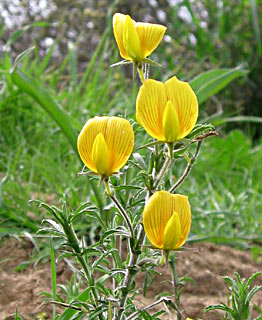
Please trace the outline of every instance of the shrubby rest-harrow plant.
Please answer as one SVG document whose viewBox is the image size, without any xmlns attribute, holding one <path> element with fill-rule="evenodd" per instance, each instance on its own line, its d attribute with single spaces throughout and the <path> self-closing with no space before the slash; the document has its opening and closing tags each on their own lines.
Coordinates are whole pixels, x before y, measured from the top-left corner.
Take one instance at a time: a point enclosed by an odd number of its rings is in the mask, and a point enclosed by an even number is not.
<svg viewBox="0 0 262 320">
<path fill-rule="evenodd" d="M 181 310 L 180 299 L 181 291 L 188 277 L 179 277 L 176 268 L 176 251 L 182 251 L 190 231 L 191 221 L 190 199 L 185 195 L 175 193 L 177 189 L 189 175 L 198 156 L 203 140 L 217 133 L 211 124 L 196 124 L 198 116 L 198 104 L 196 95 L 188 83 L 181 81 L 174 76 L 164 83 L 149 78 L 149 66 L 159 65 L 148 57 L 157 48 L 165 33 L 167 27 L 156 24 L 136 22 L 128 15 L 115 13 L 113 17 L 113 31 L 120 54 L 124 60 L 114 66 L 129 63 L 133 64 L 134 76 L 138 74 L 141 82 L 136 101 L 136 122 L 132 119 L 125 119 L 123 115 L 114 116 L 98 115 L 86 122 L 78 137 L 77 148 L 81 159 L 85 166 L 81 173 L 87 176 L 87 184 L 94 180 L 99 183 L 99 188 L 104 188 L 106 208 L 98 208 L 91 200 L 97 194 L 87 196 L 88 202 L 83 202 L 77 210 L 71 210 L 65 201 L 62 209 L 39 202 L 53 215 L 53 219 L 45 219 L 44 226 L 40 231 L 59 238 L 63 257 L 71 257 L 74 270 L 82 278 L 81 293 L 71 301 L 63 302 L 54 290 L 51 303 L 65 308 L 64 312 L 59 316 L 54 309 L 54 319 L 98 319 L 103 320 L 160 319 L 164 313 L 172 313 L 179 320 L 191 317 L 185 310 Z M 153 303 L 142 307 L 136 304 L 134 299 L 139 292 L 136 282 L 136 277 L 141 271 L 147 274 L 143 288 L 144 296 L 158 266 L 170 268 L 172 279 L 172 293 L 159 293 Z M 90 241 L 87 235 L 80 237 L 74 226 L 74 222 L 82 213 L 93 217 L 97 232 L 96 241 Z M 186 169 L 180 178 L 174 179 L 175 161 L 185 161 Z M 151 311 L 157 305 L 159 311 Z M 51 256 L 53 256 L 52 240 L 51 242 Z M 135 136 L 139 136 L 138 143 Z"/>
</svg>

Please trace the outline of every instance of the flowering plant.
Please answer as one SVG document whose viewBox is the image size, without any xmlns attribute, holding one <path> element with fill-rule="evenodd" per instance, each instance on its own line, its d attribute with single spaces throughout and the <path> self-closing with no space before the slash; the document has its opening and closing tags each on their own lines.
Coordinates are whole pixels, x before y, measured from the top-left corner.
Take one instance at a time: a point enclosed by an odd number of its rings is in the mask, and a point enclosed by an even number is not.
<svg viewBox="0 0 262 320">
<path fill-rule="evenodd" d="M 191 225 L 191 209 L 187 195 L 173 194 L 177 188 L 188 176 L 197 158 L 203 139 L 216 133 L 211 125 L 196 125 L 198 114 L 198 104 L 196 95 L 188 83 L 178 80 L 175 76 L 163 83 L 147 77 L 143 70 L 143 64 L 154 64 L 148 57 L 158 46 L 166 30 L 164 26 L 146 23 L 136 23 L 127 15 L 116 13 L 113 17 L 113 30 L 120 54 L 123 58 L 132 63 L 139 73 L 142 84 L 137 95 L 136 106 L 136 123 L 118 116 L 98 116 L 88 119 L 78 136 L 77 147 L 81 159 L 88 170 L 82 170 L 81 174 L 86 174 L 90 182 L 96 175 L 100 178 L 100 188 L 105 187 L 106 206 L 98 208 L 92 202 L 92 196 L 76 210 L 70 210 L 65 204 L 62 209 L 40 203 L 53 214 L 54 220 L 46 219 L 50 227 L 40 230 L 60 236 L 67 256 L 75 257 L 80 267 L 74 266 L 74 270 L 79 273 L 86 283 L 86 289 L 75 299 L 69 303 L 53 302 L 67 308 L 58 319 L 80 319 L 88 315 L 88 319 L 159 319 L 158 315 L 164 313 L 164 309 L 152 315 L 151 308 L 162 303 L 176 314 L 177 319 L 186 319 L 180 305 L 181 281 L 177 274 L 175 266 L 176 257 L 174 253 L 182 248 L 188 237 Z M 161 297 L 151 304 L 142 308 L 137 305 L 133 299 L 139 291 L 135 281 L 138 273 L 146 271 L 152 277 L 155 267 L 170 264 L 174 279 L 173 284 L 173 293 L 166 297 Z M 86 237 L 81 236 L 75 231 L 73 222 L 84 211 L 99 222 L 98 240 L 86 245 Z M 175 159 L 183 155 L 187 165 L 184 173 L 177 179 L 172 178 L 172 172 Z M 154 139 L 145 145 L 135 145 L 135 134 L 144 129 Z M 187 151 L 194 143 L 198 144 L 193 155 Z M 113 214 L 107 216 L 108 210 L 113 208 Z M 145 293 L 148 284 L 143 287 Z M 169 177 L 169 185 L 166 183 Z"/>
</svg>

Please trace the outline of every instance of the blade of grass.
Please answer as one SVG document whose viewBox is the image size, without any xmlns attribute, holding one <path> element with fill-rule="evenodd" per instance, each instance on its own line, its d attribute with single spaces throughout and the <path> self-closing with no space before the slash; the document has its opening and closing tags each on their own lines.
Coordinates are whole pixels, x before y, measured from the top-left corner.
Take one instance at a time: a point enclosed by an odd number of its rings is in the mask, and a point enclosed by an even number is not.
<svg viewBox="0 0 262 320">
<path fill-rule="evenodd" d="M 77 61 L 76 46 L 71 42 L 68 43 L 69 59 L 69 64 L 70 82 L 70 87 L 72 91 L 75 91 L 77 84 Z"/>
<path fill-rule="evenodd" d="M 190 85 L 195 92 L 197 96 L 199 105 L 200 104 L 205 101 L 211 96 L 219 92 L 225 87 L 233 80 L 239 77 L 246 75 L 249 72 L 240 66 L 232 69 L 214 69 L 201 74 L 196 77 L 190 81 Z"/>
<path fill-rule="evenodd" d="M 27 32 L 31 29 L 33 28 L 40 27 L 41 28 L 50 26 L 50 23 L 48 22 L 44 22 L 39 21 L 41 22 L 35 22 L 32 24 L 24 26 L 20 29 L 15 31 L 9 38 L 6 44 L 6 47 L 9 48 L 23 33 Z"/>
<path fill-rule="evenodd" d="M 42 62 L 38 68 L 37 71 L 36 75 L 40 76 L 44 71 L 46 68 L 47 67 L 52 55 L 57 43 L 55 40 L 52 45 L 50 47 L 48 51 L 45 55 L 42 61 Z"/>
<path fill-rule="evenodd" d="M 257 2 L 256 0 L 250 0 L 251 11 L 253 28 L 254 28 L 255 37 L 257 42 L 257 52 L 260 57 L 262 53 L 262 51 L 261 32 L 260 31 L 258 15 Z"/>
<path fill-rule="evenodd" d="M 76 145 L 77 137 L 76 131 L 72 128 L 71 123 L 75 126 L 77 126 L 80 131 L 81 126 L 76 120 L 67 115 L 51 97 L 44 89 L 40 87 L 36 80 L 30 77 L 23 72 L 17 67 L 11 72 L 11 77 L 13 82 L 19 89 L 28 94 L 44 108 L 47 113 L 48 113 L 61 129 L 67 138 L 73 149 L 76 153 L 78 155 L 77 149 Z"/>
<path fill-rule="evenodd" d="M 91 74 L 95 66 L 95 64 L 100 53 L 101 58 L 103 56 L 104 50 L 105 42 L 109 34 L 109 28 L 107 28 L 103 34 L 97 47 L 89 63 L 81 80 L 77 89 L 77 92 L 81 92 L 82 89 L 86 86 L 87 80 Z"/>
<path fill-rule="evenodd" d="M 250 116 L 234 116 L 236 117 L 232 117 L 224 118 L 213 121 L 213 124 L 216 126 L 225 124 L 229 122 L 245 122 L 258 123 L 262 123 L 262 117 Z"/>
</svg>

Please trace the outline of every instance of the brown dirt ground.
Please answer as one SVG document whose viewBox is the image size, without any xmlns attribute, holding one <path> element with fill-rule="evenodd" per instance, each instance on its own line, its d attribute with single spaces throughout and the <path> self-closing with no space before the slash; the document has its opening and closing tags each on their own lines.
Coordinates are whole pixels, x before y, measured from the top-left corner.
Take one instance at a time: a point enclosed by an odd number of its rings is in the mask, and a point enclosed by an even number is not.
<svg viewBox="0 0 262 320">
<path fill-rule="evenodd" d="M 262 265 L 251 260 L 250 252 L 243 252 L 224 246 L 217 246 L 213 244 L 206 243 L 191 245 L 187 251 L 179 253 L 178 260 L 178 271 L 180 275 L 187 275 L 194 278 L 195 282 L 187 284 L 181 296 L 182 306 L 185 311 L 185 315 L 194 319 L 215 320 L 222 319 L 221 314 L 215 312 L 203 313 L 204 307 L 211 304 L 226 302 L 227 287 L 221 277 L 224 275 L 233 276 L 236 270 L 242 277 L 249 278 L 254 272 L 262 270 Z M 32 252 L 32 246 L 28 241 L 9 239 L 4 241 L 0 248 L 0 319 L 7 320 L 12 319 L 17 306 L 20 315 L 26 320 L 37 319 L 40 312 L 44 312 L 51 316 L 52 305 L 43 305 L 39 293 L 45 291 L 51 293 L 51 278 L 50 263 L 39 263 L 35 267 L 32 265 L 21 271 L 15 271 L 14 268 L 23 262 L 29 260 Z M 157 276 L 152 287 L 148 290 L 147 297 L 137 296 L 137 301 L 140 306 L 146 305 L 153 302 L 154 297 L 157 293 L 170 291 L 170 286 L 166 280 L 170 280 L 170 270 L 165 266 L 157 269 L 161 272 L 161 276 Z M 57 268 L 57 273 L 58 283 L 65 283 L 65 280 L 70 278 L 70 271 L 62 260 Z M 262 293 L 258 293 L 254 302 L 261 308 L 262 306 Z M 162 319 L 175 319 L 175 315 L 165 315 Z M 142 283 L 143 279 L 143 273 L 137 280 L 137 284 Z M 262 285 L 262 276 L 255 283 Z"/>
</svg>

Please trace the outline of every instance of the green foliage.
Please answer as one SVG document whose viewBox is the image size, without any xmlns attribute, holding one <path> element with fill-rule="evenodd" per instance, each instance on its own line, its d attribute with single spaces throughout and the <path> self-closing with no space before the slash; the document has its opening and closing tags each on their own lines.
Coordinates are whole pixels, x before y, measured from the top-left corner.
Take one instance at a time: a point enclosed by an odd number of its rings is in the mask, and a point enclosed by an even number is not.
<svg viewBox="0 0 262 320">
<path fill-rule="evenodd" d="M 76 175 L 81 169 L 81 163 L 76 155 L 76 144 L 77 134 L 86 120 L 98 114 L 123 115 L 134 118 L 137 84 L 125 79 L 119 70 L 108 67 L 117 60 L 118 54 L 111 48 L 110 33 L 109 21 L 95 52 L 80 77 L 76 43 L 69 43 L 67 54 L 59 66 L 52 65 L 52 57 L 57 45 L 56 40 L 45 56 L 41 57 L 38 47 L 24 51 L 13 63 L 10 53 L 6 52 L 0 62 L 1 87 L 0 118 L 0 168 L 1 174 L 0 193 L 0 235 L 16 234 L 26 230 L 34 234 L 38 229 L 41 220 L 40 211 L 26 202 L 31 198 L 41 198 L 40 204 L 47 210 L 42 231 L 60 239 L 57 247 L 64 249 L 60 257 L 76 258 L 84 272 L 75 269 L 76 273 L 85 280 L 89 287 L 81 293 L 70 283 L 65 290 L 70 293 L 66 302 L 57 294 L 54 247 L 51 243 L 52 294 L 44 294 L 54 301 L 54 320 L 58 317 L 55 313 L 55 304 L 66 308 L 60 319 L 82 318 L 88 313 L 91 319 L 101 318 L 104 311 L 110 315 L 115 301 L 126 294 L 125 289 L 133 295 L 137 294 L 132 275 L 129 282 L 125 282 L 125 276 L 129 271 L 134 277 L 139 270 L 145 272 L 144 295 L 154 278 L 156 262 L 160 256 L 148 248 L 141 254 L 140 243 L 130 236 L 130 230 L 125 227 L 121 209 L 113 207 L 105 196 L 96 176 Z M 175 164 L 172 174 L 168 174 L 155 182 L 153 172 L 161 172 L 167 152 L 160 144 L 152 143 L 137 124 L 132 122 L 137 137 L 135 151 L 123 175 L 116 175 L 110 178 L 115 195 L 128 214 L 135 232 L 139 230 L 141 213 L 145 202 L 146 189 L 151 191 L 157 188 L 173 188 L 182 176 L 192 169 L 194 173 L 192 178 L 179 183 L 179 193 L 188 193 L 193 210 L 193 217 L 190 241 L 211 241 L 246 246 L 252 241 L 261 242 L 262 210 L 261 189 L 261 148 L 254 146 L 250 138 L 236 130 L 223 136 L 204 141 L 201 151 L 201 157 L 195 166 L 201 143 L 199 141 L 213 134 L 214 126 L 199 123 L 186 139 L 176 144 L 174 152 Z M 196 55 L 202 66 L 206 55 L 210 56 L 214 69 L 200 73 L 194 65 L 191 74 L 201 73 L 190 82 L 197 95 L 202 108 L 203 103 L 223 89 L 228 90 L 228 84 L 235 79 L 248 76 L 246 65 L 239 56 L 235 63 L 225 64 L 222 58 L 232 54 L 225 51 L 217 52 L 213 37 L 201 24 L 201 20 L 189 0 L 182 3 L 189 11 L 196 34 Z M 248 291 L 254 277 L 246 283 L 237 276 L 237 281 L 230 278 L 224 278 L 232 289 L 232 303 L 242 317 L 247 315 L 247 305 L 260 287 Z M 159 297 L 158 303 L 162 302 L 179 312 L 180 289 L 190 279 L 186 277 L 178 278 L 173 261 L 174 295 L 167 293 Z M 261 122 L 261 117 L 249 116 L 228 117 L 218 112 L 212 119 L 212 123 L 218 125 L 234 122 Z M 146 308 L 137 310 L 129 297 L 126 301 L 128 318 L 159 319 L 161 311 L 150 316 Z M 251 0 L 257 54 L 261 54 L 260 32 L 256 2 Z M 114 241 L 118 238 L 129 241 L 130 255 L 123 261 Z M 26 32 L 35 27 L 46 27 L 42 22 L 25 27 L 13 33 L 6 44 L 11 45 Z M 228 36 L 227 26 L 232 23 L 223 11 L 219 17 L 219 33 L 222 39 Z M 180 74 L 179 66 L 174 70 L 174 61 L 165 53 L 165 68 Z M 53 201 L 58 202 L 65 193 L 70 202 L 63 202 L 61 209 L 48 204 Z M 114 292 L 104 284 L 112 278 L 118 285 Z M 234 308 L 223 305 L 224 311 L 236 315 Z M 171 8 L 170 17 L 177 16 L 176 8 Z M 223 0 L 223 10 L 228 7 L 228 2 Z M 93 297 L 93 306 L 85 302 Z M 113 258 L 115 269 L 109 269 Z M 176 30 L 180 31 L 184 28 L 181 24 Z M 170 300 L 175 295 L 175 304 Z M 16 320 L 21 318 L 16 311 Z M 131 259 L 137 259 L 135 265 Z M 104 297 L 100 301 L 96 296 Z M 94 283 L 93 274 L 97 275 Z M 4 31 L 2 24 L 0 34 Z"/>
<path fill-rule="evenodd" d="M 233 80 L 238 77 L 241 77 L 247 74 L 247 71 L 242 69 L 241 67 L 237 67 L 233 69 L 215 69 L 201 74 L 196 77 L 190 81 L 190 85 L 197 95 L 198 101 L 200 105 L 210 97 L 214 95 L 229 84 Z"/>
<path fill-rule="evenodd" d="M 76 143 L 77 136 L 71 125 L 72 122 L 76 122 L 69 117 L 64 111 L 62 111 L 52 98 L 42 89 L 40 87 L 34 80 L 35 79 L 30 78 L 24 73 L 19 69 L 15 67 L 11 74 L 12 80 L 15 85 L 23 92 L 27 93 L 33 97 L 44 109 L 52 118 L 57 124 L 64 134 L 68 139 L 71 146 L 77 154 Z"/>
<path fill-rule="evenodd" d="M 262 219 L 259 213 L 262 209 L 261 193 L 262 165 L 260 160 L 262 156 L 262 151 L 259 145 L 252 148 L 252 141 L 248 138 L 239 130 L 235 130 L 226 136 L 207 139 L 202 146 L 199 159 L 193 169 L 193 175 L 179 187 L 178 192 L 188 194 L 193 207 L 192 236 L 188 241 L 213 241 L 219 243 L 223 243 L 247 247 L 249 242 L 261 242 L 261 231 Z M 185 167 L 180 161 L 176 163 L 180 168 L 179 173 L 181 174 Z M 208 166 L 208 172 L 205 171 Z"/>
<path fill-rule="evenodd" d="M 233 320 L 248 320 L 252 319 L 252 309 L 250 308 L 251 302 L 254 296 L 257 292 L 262 290 L 262 286 L 254 286 L 251 290 L 251 286 L 253 282 L 257 277 L 262 275 L 261 272 L 254 273 L 246 282 L 245 278 L 241 279 L 240 275 L 235 271 L 236 281 L 232 278 L 227 276 L 223 278 L 226 283 L 229 287 L 230 295 L 228 304 L 221 304 L 209 306 L 205 308 L 205 312 L 213 310 L 221 310 L 225 312 L 225 315 L 223 319 L 228 320 L 232 319 Z M 262 313 L 255 319 L 257 320 L 261 319 Z"/>
<path fill-rule="evenodd" d="M 19 316 L 17 308 L 16 309 L 16 310 L 14 318 L 16 320 L 22 320 L 24 319 L 20 316 Z"/>
</svg>

